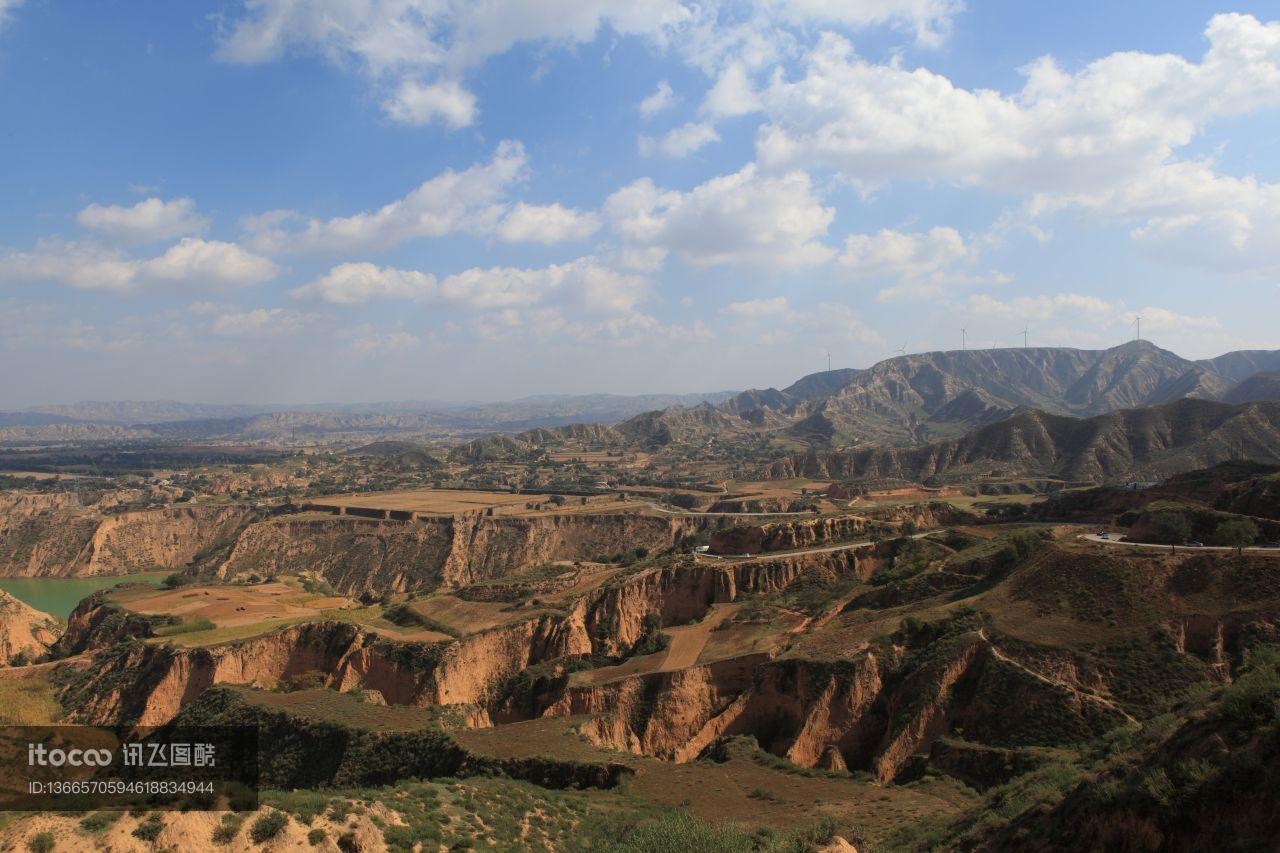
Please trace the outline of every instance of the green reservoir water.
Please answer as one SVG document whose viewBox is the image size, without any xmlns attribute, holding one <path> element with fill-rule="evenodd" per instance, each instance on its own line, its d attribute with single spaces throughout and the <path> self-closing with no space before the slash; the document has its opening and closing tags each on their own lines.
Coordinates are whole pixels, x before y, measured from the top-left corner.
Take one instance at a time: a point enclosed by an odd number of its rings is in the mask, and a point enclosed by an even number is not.
<svg viewBox="0 0 1280 853">
<path fill-rule="evenodd" d="M 116 576 L 105 576 L 78 578 L 0 578 L 0 589 L 35 608 L 61 618 L 66 619 L 79 601 L 96 591 L 128 582 L 145 582 L 156 586 L 169 572 L 155 572 Z"/>
</svg>

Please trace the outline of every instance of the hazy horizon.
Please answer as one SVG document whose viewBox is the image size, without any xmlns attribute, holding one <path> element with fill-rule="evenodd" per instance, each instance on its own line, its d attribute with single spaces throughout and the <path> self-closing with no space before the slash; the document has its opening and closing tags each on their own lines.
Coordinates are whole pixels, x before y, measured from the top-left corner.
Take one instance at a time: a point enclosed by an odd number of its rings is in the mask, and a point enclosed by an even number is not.
<svg viewBox="0 0 1280 853">
<path fill-rule="evenodd" d="M 710 397 L 772 387 L 781 389 L 808 376 L 847 369 L 864 370 L 897 356 L 896 354 L 866 365 L 841 365 L 833 363 L 829 371 L 825 367 L 778 381 L 743 385 L 731 388 L 673 390 L 669 389 L 647 390 L 625 393 L 608 390 L 592 390 L 573 392 L 541 391 L 513 397 L 450 399 L 429 396 L 389 399 L 320 400 L 313 399 L 271 400 L 227 399 L 221 400 L 169 397 L 133 398 L 86 398 L 74 400 L 45 400 L 9 406 L 0 401 L 0 411 L 22 411 L 43 408 L 72 406 L 80 404 L 177 403 L 183 405 L 233 408 L 237 406 L 280 410 L 292 407 L 322 410 L 327 406 L 342 408 L 404 406 L 426 411 L 517 403 L 542 399 L 550 400 L 599 396 L 604 397 L 686 397 L 700 395 Z M 959 349 L 912 351 L 905 355 L 923 355 L 935 352 L 950 354 L 964 351 Z M 1048 348 L 1094 351 L 1107 348 L 1074 347 L 1064 345 L 1060 347 L 1029 347 L 1033 350 Z M 1183 354 L 1143 338 L 1140 343 L 1150 344 L 1185 358 Z M 972 347 L 969 351 L 981 352 L 991 348 Z M 1020 345 L 996 349 L 1026 349 Z M 1115 346 L 1139 342 L 1130 339 Z M 1206 358 L 1212 358 L 1227 354 L 1222 351 Z"/>
</svg>

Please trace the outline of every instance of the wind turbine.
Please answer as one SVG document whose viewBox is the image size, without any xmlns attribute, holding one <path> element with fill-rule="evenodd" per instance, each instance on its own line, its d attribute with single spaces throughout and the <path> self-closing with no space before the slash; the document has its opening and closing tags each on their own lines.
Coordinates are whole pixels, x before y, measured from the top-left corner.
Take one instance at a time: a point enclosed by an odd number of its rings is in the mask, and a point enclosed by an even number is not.
<svg viewBox="0 0 1280 853">
<path fill-rule="evenodd" d="M 962 351 L 967 350 L 967 340 L 966 329 L 962 327 L 961 329 L 962 337 Z"/>
<path fill-rule="evenodd" d="M 1134 324 L 1135 326 L 1135 340 L 1141 341 L 1140 327 L 1141 317 L 1140 315 L 1136 315 Z"/>
<path fill-rule="evenodd" d="M 899 356 L 905 356 L 906 349 L 907 345 L 905 341 L 904 344 L 899 348 L 897 352 L 898 352 Z"/>
<path fill-rule="evenodd" d="M 1024 329 L 1022 332 L 1024 339 L 1024 349 L 1027 349 L 1028 345 L 1028 341 L 1029 325 L 1024 324 Z"/>
<path fill-rule="evenodd" d="M 826 371 L 830 372 L 832 368 L 831 365 L 831 353 L 829 349 L 826 352 L 827 362 L 828 366 Z"/>
</svg>

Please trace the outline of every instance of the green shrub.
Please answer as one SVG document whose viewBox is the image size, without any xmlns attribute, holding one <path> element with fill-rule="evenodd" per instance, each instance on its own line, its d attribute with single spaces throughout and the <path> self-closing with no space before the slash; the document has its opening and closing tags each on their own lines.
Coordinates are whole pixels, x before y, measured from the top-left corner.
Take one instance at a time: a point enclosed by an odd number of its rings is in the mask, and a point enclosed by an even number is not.
<svg viewBox="0 0 1280 853">
<path fill-rule="evenodd" d="M 155 637 L 165 637 L 201 631 L 211 630 L 217 626 L 206 618 L 193 616 L 183 616 L 175 623 L 163 626 L 153 631 Z"/>
<path fill-rule="evenodd" d="M 250 837 L 254 843 L 261 844 L 274 838 L 280 834 L 288 823 L 288 818 L 284 813 L 277 811 L 272 811 L 263 814 L 254 821 L 249 830 Z"/>
<path fill-rule="evenodd" d="M 1259 527 L 1252 521 L 1245 518 L 1225 520 L 1218 524 L 1211 538 L 1212 544 L 1224 547 L 1230 547 L 1239 549 L 1253 545 L 1259 537 Z"/>
<path fill-rule="evenodd" d="M 183 572 L 176 572 L 166 576 L 160 584 L 167 589 L 174 589 L 189 585 L 196 582 L 196 578 Z"/>
<path fill-rule="evenodd" d="M 216 844 L 224 845 L 229 844 L 236 838 L 245 819 L 242 815 L 232 813 L 223 815 L 219 826 L 212 832 L 212 841 Z"/>
<path fill-rule="evenodd" d="M 1251 729 L 1275 718 L 1280 712 L 1280 650 L 1265 647 L 1254 650 L 1248 669 L 1224 689 L 1222 697 L 1223 715 L 1243 730 Z"/>
<path fill-rule="evenodd" d="M 27 842 L 27 849 L 33 853 L 50 853 L 56 847 L 54 836 L 51 831 L 46 830 L 38 833 L 30 837 Z"/>
<path fill-rule="evenodd" d="M 314 847 L 323 844 L 327 837 L 327 833 L 322 829 L 316 828 L 309 831 L 307 838 L 308 843 Z"/>
<path fill-rule="evenodd" d="M 141 823 L 133 830 L 132 835 L 140 840 L 148 842 L 154 842 L 164 829 L 163 819 L 157 814 L 153 814 L 145 821 Z"/>
<path fill-rule="evenodd" d="M 120 812 L 96 812 L 85 817 L 80 821 L 79 826 L 81 830 L 87 833 L 95 834 L 103 832 L 117 821 L 120 816 Z"/>
</svg>

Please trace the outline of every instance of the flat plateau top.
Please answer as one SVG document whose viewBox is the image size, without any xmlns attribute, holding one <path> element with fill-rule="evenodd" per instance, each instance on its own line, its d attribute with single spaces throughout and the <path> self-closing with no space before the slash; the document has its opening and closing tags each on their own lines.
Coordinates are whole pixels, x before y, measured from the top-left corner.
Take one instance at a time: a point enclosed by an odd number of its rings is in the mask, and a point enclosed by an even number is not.
<svg viewBox="0 0 1280 853">
<path fill-rule="evenodd" d="M 506 492 L 434 489 L 418 489 L 399 491 L 375 492 L 352 495 L 337 495 L 314 498 L 311 502 L 318 505 L 400 510 L 427 513 L 453 514 L 481 510 L 491 507 L 509 507 L 546 501 L 549 496 L 540 494 L 517 494 Z"/>
</svg>

